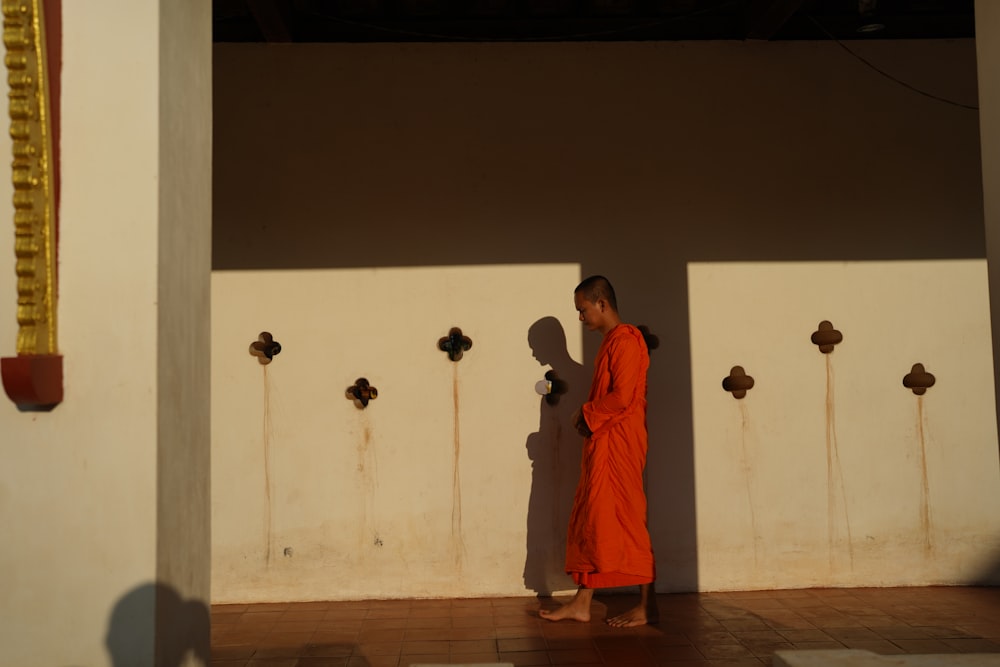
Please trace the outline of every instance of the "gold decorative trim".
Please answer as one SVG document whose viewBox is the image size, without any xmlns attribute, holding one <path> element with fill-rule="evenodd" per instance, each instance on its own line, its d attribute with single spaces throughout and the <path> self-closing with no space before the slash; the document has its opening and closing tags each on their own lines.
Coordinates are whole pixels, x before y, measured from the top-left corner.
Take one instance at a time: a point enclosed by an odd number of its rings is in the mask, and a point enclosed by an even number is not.
<svg viewBox="0 0 1000 667">
<path fill-rule="evenodd" d="M 55 227 L 54 223 L 53 158 L 48 76 L 42 0 L 2 0 L 3 37 L 7 52 L 5 63 L 8 71 L 10 132 L 13 143 L 12 169 L 17 287 L 18 355 L 57 355 Z"/>
</svg>

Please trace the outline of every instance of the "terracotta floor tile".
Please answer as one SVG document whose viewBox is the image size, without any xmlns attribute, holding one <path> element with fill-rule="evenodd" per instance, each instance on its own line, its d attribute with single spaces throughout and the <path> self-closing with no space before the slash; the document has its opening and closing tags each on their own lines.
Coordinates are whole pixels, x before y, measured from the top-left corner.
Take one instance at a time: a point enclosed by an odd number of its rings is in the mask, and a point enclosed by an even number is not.
<svg viewBox="0 0 1000 667">
<path fill-rule="evenodd" d="M 921 626 L 917 628 L 924 632 L 927 637 L 943 639 L 946 638 L 966 638 L 971 635 L 960 629 L 952 627 L 926 626 Z"/>
<path fill-rule="evenodd" d="M 433 605 L 435 606 L 421 606 L 412 608 L 405 617 L 410 619 L 419 618 L 429 618 L 438 619 L 451 617 L 452 611 L 449 606 Z"/>
<path fill-rule="evenodd" d="M 744 646 L 756 657 L 769 657 L 779 650 L 792 650 L 792 643 L 779 641 L 752 641 L 750 642 L 744 642 Z"/>
<path fill-rule="evenodd" d="M 780 630 L 785 629 L 815 629 L 817 626 L 811 621 L 797 614 L 793 616 L 772 617 L 765 620 L 766 625 L 774 629 Z"/>
<path fill-rule="evenodd" d="M 405 655 L 438 654 L 449 654 L 449 640 L 419 640 L 417 641 L 404 641 L 401 646 L 401 653 Z"/>
<path fill-rule="evenodd" d="M 357 619 L 344 618 L 340 619 L 325 619 L 317 623 L 315 627 L 315 632 L 328 632 L 337 631 L 358 633 L 362 628 L 364 623 L 363 619 Z"/>
<path fill-rule="evenodd" d="M 740 644 L 695 644 L 695 646 L 704 657 L 710 660 L 748 658 L 756 657 L 749 649 Z"/>
<path fill-rule="evenodd" d="M 363 644 L 387 642 L 401 642 L 404 638 L 404 629 L 400 628 L 396 629 L 377 629 L 367 630 L 363 628 L 359 633 L 358 641 Z"/>
<path fill-rule="evenodd" d="M 363 620 L 361 627 L 362 632 L 381 630 L 402 630 L 410 627 L 409 623 L 410 619 L 403 617 L 397 618 L 367 618 Z"/>
<path fill-rule="evenodd" d="M 793 650 L 837 650 L 847 648 L 842 644 L 835 641 L 806 641 L 802 642 L 792 642 Z"/>
<path fill-rule="evenodd" d="M 252 660 L 287 658 L 295 658 L 299 656 L 305 645 L 287 645 L 285 646 L 276 646 L 262 647 L 257 649 L 252 656 Z"/>
<path fill-rule="evenodd" d="M 550 660 L 552 664 L 577 665 L 587 663 L 592 663 L 601 664 L 601 659 L 595 648 L 579 648 L 577 649 L 562 649 L 549 651 Z"/>
<path fill-rule="evenodd" d="M 825 633 L 835 640 L 843 642 L 848 639 L 855 640 L 879 640 L 881 637 L 869 628 L 861 627 L 834 627 L 825 629 Z"/>
<path fill-rule="evenodd" d="M 686 646 L 663 646 L 649 647 L 648 650 L 651 656 L 658 661 L 698 660 L 703 658 L 702 654 L 692 645 Z"/>
<path fill-rule="evenodd" d="M 358 647 L 352 643 L 340 643 L 330 642 L 328 643 L 317 643 L 307 645 L 299 654 L 304 657 L 322 657 L 326 658 L 333 657 L 346 657 L 356 654 Z"/>
<path fill-rule="evenodd" d="M 246 605 L 245 611 L 283 611 L 288 609 L 292 603 L 252 603 Z"/>
<path fill-rule="evenodd" d="M 541 637 L 543 637 L 541 629 L 537 624 L 531 625 L 525 625 L 496 627 L 495 632 L 497 639 L 505 638 Z"/>
<path fill-rule="evenodd" d="M 807 641 L 834 641 L 832 637 L 820 629 L 812 628 L 810 629 L 787 629 L 779 630 L 778 634 L 786 640 L 793 643 Z"/>
<path fill-rule="evenodd" d="M 437 618 L 429 617 L 412 617 L 405 619 L 401 619 L 404 623 L 403 627 L 407 630 L 422 629 L 432 630 L 445 628 L 446 629 L 451 629 L 451 621 L 450 617 Z"/>
<path fill-rule="evenodd" d="M 758 618 L 752 618 L 754 619 L 721 620 L 722 626 L 731 632 L 739 632 L 761 630 L 767 630 L 771 628 L 762 620 Z"/>
<path fill-rule="evenodd" d="M 659 625 L 622 629 L 610 627 L 603 620 L 636 604 L 636 595 L 602 596 L 594 602 L 591 623 L 547 622 L 537 616 L 539 607 L 554 608 L 567 598 L 518 598 L 234 604 L 212 606 L 212 667 L 292 667 L 396 667 L 413 663 L 510 662 L 516 665 L 567 664 L 582 667 L 588 665 L 698 667 L 769 667 L 775 651 L 789 649 L 859 648 L 882 654 L 1000 652 L 1000 588 L 927 587 L 912 589 L 834 589 L 657 595 L 661 618 Z"/>
<path fill-rule="evenodd" d="M 546 642 L 549 651 L 564 650 L 569 650 L 592 649 L 594 645 L 591 638 L 546 638 Z"/>
<path fill-rule="evenodd" d="M 1000 653 L 1000 640 L 995 641 L 989 639 L 974 637 L 965 637 L 961 638 L 947 638 L 941 640 L 947 645 L 963 653 Z"/>
<path fill-rule="evenodd" d="M 251 645 L 243 645 L 239 646 L 212 646 L 210 656 L 212 661 L 221 660 L 236 660 L 240 659 L 247 660 L 251 658 L 255 651 L 255 646 Z"/>
<path fill-rule="evenodd" d="M 500 652 L 507 652 L 543 651 L 547 649 L 547 645 L 544 639 L 540 637 L 521 637 L 517 638 L 497 638 L 497 645 Z"/>
<path fill-rule="evenodd" d="M 483 627 L 481 628 L 452 628 L 448 633 L 448 638 L 452 640 L 496 639 L 496 630 L 491 627 Z"/>
<path fill-rule="evenodd" d="M 303 632 L 293 631 L 285 631 L 277 633 L 270 633 L 262 637 L 260 640 L 261 645 L 272 647 L 281 647 L 307 645 L 313 637 L 314 633 L 310 631 Z"/>
<path fill-rule="evenodd" d="M 493 603 L 491 599 L 487 598 L 457 598 L 451 600 L 451 608 L 474 609 L 478 609 L 485 610 L 493 608 Z"/>
<path fill-rule="evenodd" d="M 632 648 L 634 649 L 613 649 L 599 652 L 605 664 L 617 667 L 655 667 L 658 661 L 649 653 L 645 651 Z"/>
<path fill-rule="evenodd" d="M 498 658 L 502 662 L 510 663 L 518 667 L 526 667 L 550 664 L 548 653 L 545 651 L 537 651 L 505 652 L 501 651 Z"/>
<path fill-rule="evenodd" d="M 251 631 L 237 627 L 229 629 L 222 629 L 213 627 L 211 633 L 211 641 L 212 645 L 217 645 L 254 644 L 265 632 Z"/>
<path fill-rule="evenodd" d="M 497 643 L 495 639 L 483 639 L 479 640 L 453 640 L 449 642 L 450 648 L 450 653 L 455 654 L 488 653 L 497 651 Z"/>
<path fill-rule="evenodd" d="M 498 660 L 498 653 L 494 652 L 488 652 L 486 653 L 450 654 L 449 662 L 455 664 L 495 664 Z"/>
<path fill-rule="evenodd" d="M 350 661 L 350 657 L 306 657 L 304 658 L 299 658 L 296 663 L 296 667 L 347 667 Z"/>
<path fill-rule="evenodd" d="M 243 614 L 240 620 L 241 624 L 270 624 L 278 621 L 285 613 L 281 610 L 249 610 Z"/>
<path fill-rule="evenodd" d="M 940 653 L 944 654 L 959 652 L 954 648 L 949 646 L 940 640 L 932 639 L 893 639 L 892 642 L 908 653 L 915 654 L 935 654 Z"/>
<path fill-rule="evenodd" d="M 884 655 L 906 653 L 903 649 L 888 640 L 882 639 L 848 639 L 843 641 L 844 646 L 850 649 L 865 650 Z"/>
<path fill-rule="evenodd" d="M 453 628 L 475 628 L 486 627 L 490 628 L 494 627 L 494 621 L 491 613 L 485 615 L 453 616 L 451 620 Z"/>
<path fill-rule="evenodd" d="M 648 646 L 688 646 L 693 645 L 688 637 L 680 633 L 674 632 L 658 632 L 658 633 L 640 638 L 642 644 Z"/>
<path fill-rule="evenodd" d="M 451 630 L 449 626 L 445 628 L 424 628 L 406 629 L 403 634 L 403 641 L 432 641 L 436 640 L 445 641 L 449 639 Z"/>
<path fill-rule="evenodd" d="M 369 609 L 364 617 L 365 621 L 375 620 L 396 619 L 405 619 L 410 616 L 411 610 L 407 607 L 378 607 Z"/>
<path fill-rule="evenodd" d="M 447 652 L 436 654 L 401 654 L 398 659 L 398 664 L 403 666 L 416 665 L 426 665 L 449 664 L 451 659 L 449 654 Z"/>
<path fill-rule="evenodd" d="M 868 628 L 873 632 L 880 637 L 891 640 L 902 639 L 926 639 L 930 637 L 922 630 L 908 625 L 898 625 L 900 626 L 878 627 L 874 627 Z"/>
<path fill-rule="evenodd" d="M 354 655 L 374 656 L 383 656 L 400 655 L 403 642 L 387 641 L 385 642 L 376 642 L 360 644 L 354 652 Z"/>
<path fill-rule="evenodd" d="M 279 620 L 270 625 L 269 634 L 299 633 L 306 632 L 314 632 L 318 628 L 319 622 L 314 620 L 307 621 L 285 620 Z"/>
<path fill-rule="evenodd" d="M 963 622 L 958 624 L 958 628 L 972 636 L 976 636 L 996 640 L 1000 640 L 1000 621 L 992 623 L 985 623 L 974 621 L 969 623 Z"/>
<path fill-rule="evenodd" d="M 213 610 L 210 615 L 213 626 L 219 624 L 235 623 L 240 621 L 244 612 L 241 610 L 237 611 L 235 610 L 229 611 Z"/>
<path fill-rule="evenodd" d="M 708 632 L 685 633 L 691 642 L 697 644 L 737 644 L 740 642 L 733 633 L 726 631 L 706 631 Z"/>
</svg>

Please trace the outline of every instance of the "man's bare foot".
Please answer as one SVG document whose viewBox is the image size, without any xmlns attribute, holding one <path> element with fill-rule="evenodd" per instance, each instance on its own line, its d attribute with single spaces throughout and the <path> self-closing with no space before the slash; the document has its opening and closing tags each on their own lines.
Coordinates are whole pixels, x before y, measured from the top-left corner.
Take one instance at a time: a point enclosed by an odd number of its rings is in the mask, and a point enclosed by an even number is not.
<svg viewBox="0 0 1000 667">
<path fill-rule="evenodd" d="M 574 602 L 570 602 L 555 610 L 547 610 L 543 609 L 539 611 L 539 616 L 547 620 L 556 621 L 567 619 L 583 622 L 590 622 L 590 614 L 589 609 L 581 610 Z"/>
<path fill-rule="evenodd" d="M 638 605 L 622 614 L 607 619 L 606 624 L 620 628 L 635 627 L 650 624 L 656 624 L 659 620 L 659 616 L 654 585 L 651 583 L 640 585 L 640 601 Z"/>
<path fill-rule="evenodd" d="M 621 614 L 607 619 L 606 622 L 609 626 L 622 628 L 635 627 L 650 624 L 655 624 L 659 621 L 658 613 L 652 613 L 644 606 L 640 604 L 632 609 Z"/>
<path fill-rule="evenodd" d="M 558 621 L 566 619 L 574 620 L 580 622 L 589 622 L 591 618 L 590 610 L 593 594 L 593 589 L 579 588 L 573 599 L 555 610 L 547 610 L 543 609 L 539 611 L 539 616 L 547 620 L 554 621 Z"/>
</svg>

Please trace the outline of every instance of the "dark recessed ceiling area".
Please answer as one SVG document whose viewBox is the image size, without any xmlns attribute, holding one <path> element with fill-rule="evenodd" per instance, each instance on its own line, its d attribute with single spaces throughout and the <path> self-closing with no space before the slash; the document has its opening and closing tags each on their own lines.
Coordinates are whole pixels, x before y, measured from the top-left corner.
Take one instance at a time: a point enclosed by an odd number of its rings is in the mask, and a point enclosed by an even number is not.
<svg viewBox="0 0 1000 667">
<path fill-rule="evenodd" d="M 214 42 L 332 43 L 339 42 L 661 41 L 706 40 L 944 39 L 974 37 L 974 0 L 403 0 L 213 0 Z"/>
</svg>

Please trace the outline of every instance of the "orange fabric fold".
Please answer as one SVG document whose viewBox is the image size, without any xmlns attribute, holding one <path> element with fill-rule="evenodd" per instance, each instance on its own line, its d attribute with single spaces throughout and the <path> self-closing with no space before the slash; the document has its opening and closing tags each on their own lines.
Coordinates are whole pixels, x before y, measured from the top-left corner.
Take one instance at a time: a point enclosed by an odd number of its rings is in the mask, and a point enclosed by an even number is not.
<svg viewBox="0 0 1000 667">
<path fill-rule="evenodd" d="M 621 323 L 605 335 L 596 360 L 591 392 L 581 411 L 592 433 L 584 442 L 580 479 L 576 493 L 568 531 L 566 569 L 578 584 L 590 588 L 616 587 L 652 582 L 655 577 L 655 566 L 647 524 L 647 506 L 643 478 L 648 443 L 646 425 L 646 377 L 649 361 L 646 345 L 638 328 Z"/>
</svg>

